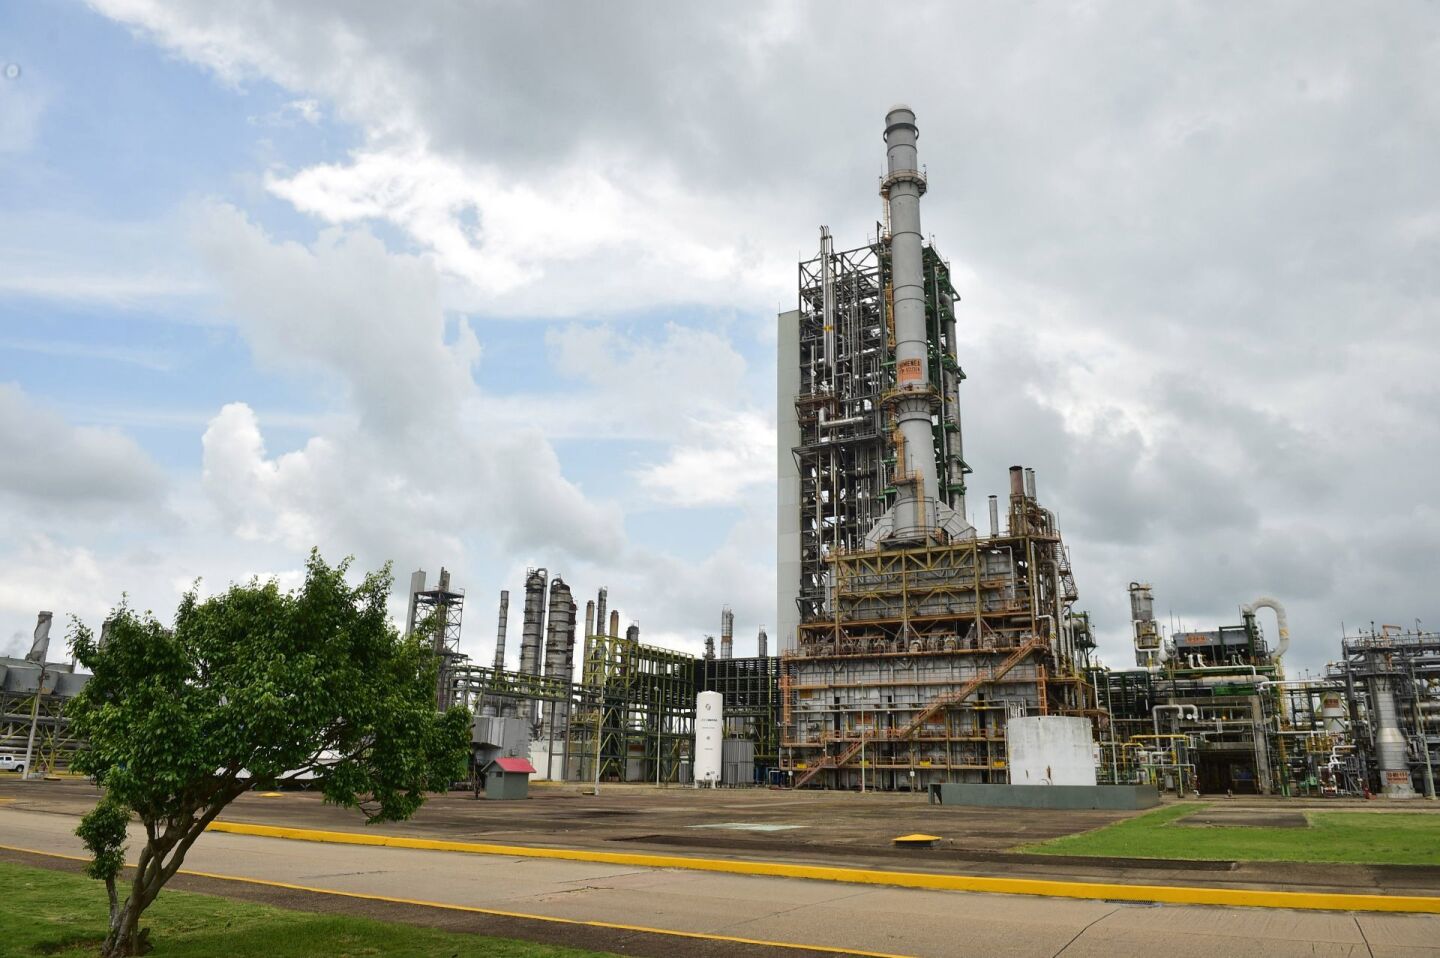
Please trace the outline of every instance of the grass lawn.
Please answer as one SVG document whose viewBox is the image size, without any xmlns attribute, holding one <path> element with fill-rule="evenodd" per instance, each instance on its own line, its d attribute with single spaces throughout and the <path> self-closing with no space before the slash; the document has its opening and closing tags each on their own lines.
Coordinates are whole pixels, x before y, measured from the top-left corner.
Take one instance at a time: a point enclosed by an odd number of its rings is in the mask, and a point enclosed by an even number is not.
<svg viewBox="0 0 1440 958">
<path fill-rule="evenodd" d="M 1183 803 L 1162 808 L 1128 820 L 1084 833 L 1019 847 L 1019 851 L 1045 854 L 1178 859 L 1413 864 L 1440 865 L 1440 815 L 1420 813 L 1308 812 L 1309 828 L 1221 826 L 1190 827 L 1171 823 L 1208 806 L 1202 803 Z"/>
<path fill-rule="evenodd" d="M 364 919 L 297 912 L 210 896 L 166 890 L 142 917 L 142 926 L 150 926 L 155 958 L 170 956 L 262 955 L 271 958 L 320 955 L 353 958 L 364 956 L 526 958 L 597 958 L 600 953 L 498 938 L 453 933 Z M 104 886 L 80 875 L 0 863 L 0 953 L 9 956 L 43 955 L 67 958 L 96 954 L 107 924 Z"/>
</svg>

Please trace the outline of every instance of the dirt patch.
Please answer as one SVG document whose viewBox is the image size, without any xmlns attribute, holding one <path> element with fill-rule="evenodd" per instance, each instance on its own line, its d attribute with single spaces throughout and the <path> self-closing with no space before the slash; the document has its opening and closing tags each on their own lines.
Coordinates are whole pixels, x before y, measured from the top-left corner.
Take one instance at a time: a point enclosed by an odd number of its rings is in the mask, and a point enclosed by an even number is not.
<svg viewBox="0 0 1440 958">
<path fill-rule="evenodd" d="M 1310 824 L 1305 814 L 1300 811 L 1253 808 L 1215 808 L 1211 807 L 1176 820 L 1170 824 L 1180 827 L 1259 827 L 1282 828 L 1309 828 Z"/>
</svg>

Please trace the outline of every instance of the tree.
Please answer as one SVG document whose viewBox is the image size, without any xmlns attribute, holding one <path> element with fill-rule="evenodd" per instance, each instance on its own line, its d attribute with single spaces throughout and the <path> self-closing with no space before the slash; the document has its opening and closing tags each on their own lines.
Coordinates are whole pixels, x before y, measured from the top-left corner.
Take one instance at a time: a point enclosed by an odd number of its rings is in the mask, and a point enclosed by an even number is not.
<svg viewBox="0 0 1440 958">
<path fill-rule="evenodd" d="M 68 707 L 75 729 L 89 744 L 75 766 L 94 776 L 106 794 L 76 830 L 93 855 L 88 874 L 107 883 L 111 922 L 103 953 L 107 956 L 143 954 L 150 946 L 138 922 L 201 833 L 231 801 L 252 787 L 268 787 L 312 773 L 327 802 L 363 811 L 368 822 L 403 820 L 420 808 L 427 791 L 443 790 L 463 775 L 469 747 L 469 715 L 463 708 L 436 713 L 434 698 L 437 662 L 418 631 L 409 639 L 398 634 L 388 618 L 386 602 L 393 579 L 388 565 L 352 588 L 346 581 L 349 561 L 332 568 L 312 551 L 303 588 L 283 593 L 275 582 L 250 582 L 203 601 L 193 589 L 179 604 L 173 630 L 123 605 L 114 613 L 101 643 L 78 621 L 72 628 L 73 652 L 94 677 Z M 126 899 L 117 890 L 131 812 L 144 827 L 145 838 Z"/>
</svg>

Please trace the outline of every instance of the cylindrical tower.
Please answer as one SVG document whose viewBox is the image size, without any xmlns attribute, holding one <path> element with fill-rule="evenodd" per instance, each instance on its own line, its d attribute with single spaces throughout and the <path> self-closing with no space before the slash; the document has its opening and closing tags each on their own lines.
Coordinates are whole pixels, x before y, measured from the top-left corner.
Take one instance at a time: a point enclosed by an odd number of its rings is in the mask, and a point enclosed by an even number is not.
<svg viewBox="0 0 1440 958">
<path fill-rule="evenodd" d="M 1137 665 L 1144 667 L 1156 667 L 1161 663 L 1161 637 L 1153 613 L 1153 595 L 1151 585 L 1132 581 L 1129 586 L 1129 593 L 1132 616 L 1132 633 Z"/>
<path fill-rule="evenodd" d="M 939 499 L 931 417 L 939 397 L 930 375 L 930 344 L 926 316 L 923 251 L 919 204 L 927 183 L 919 168 L 916 144 L 918 136 L 914 112 L 900 104 L 887 113 L 885 133 L 888 173 L 880 187 L 889 207 L 891 272 L 895 342 L 895 373 L 894 416 L 898 435 L 896 444 L 894 534 L 901 538 L 923 537 L 937 526 L 935 505 Z"/>
<path fill-rule="evenodd" d="M 757 637 L 757 656 L 761 658 L 767 657 L 768 653 L 768 637 L 765 629 L 762 625 L 759 629 Z"/>
<path fill-rule="evenodd" d="M 519 670 L 522 674 L 540 675 L 547 581 L 547 571 L 542 568 L 529 570 L 525 582 L 525 601 L 523 613 L 522 639 Z"/>
<path fill-rule="evenodd" d="M 588 634 L 604 634 L 606 622 L 608 591 L 603 585 L 599 590 L 596 602 L 594 625 L 594 633 Z"/>
<path fill-rule="evenodd" d="M 1375 705 L 1375 734 L 1381 794 L 1391 799 L 1407 799 L 1417 797 L 1409 768 L 1408 745 L 1399 725 L 1392 684 L 1388 676 L 1381 675 L 1374 678 L 1372 686 L 1372 700 Z"/>
<path fill-rule="evenodd" d="M 566 635 L 573 634 L 573 620 L 571 590 L 559 575 L 550 580 L 544 662 L 544 674 L 546 678 L 558 678 L 569 682 L 569 675 L 562 675 L 564 668 Z"/>
<path fill-rule="evenodd" d="M 715 638 L 709 634 L 704 637 L 704 658 L 708 660 L 715 659 Z"/>
<path fill-rule="evenodd" d="M 613 638 L 618 638 L 620 634 L 620 618 L 618 610 L 611 610 L 609 621 L 609 636 Z"/>
<path fill-rule="evenodd" d="M 586 605 L 584 623 L 584 629 L 582 638 L 587 638 L 593 634 L 593 630 L 595 619 L 596 606 L 594 600 L 588 600 Z"/>
<path fill-rule="evenodd" d="M 733 657 L 733 638 L 734 616 L 732 610 L 727 606 L 722 609 L 722 624 L 720 646 L 720 659 L 729 659 Z"/>
<path fill-rule="evenodd" d="M 639 643 L 640 633 L 640 628 L 637 623 L 631 623 L 626 630 L 626 640 Z"/>
<path fill-rule="evenodd" d="M 493 664 L 494 670 L 498 672 L 504 670 L 504 663 L 508 617 L 509 590 L 501 590 L 498 617 L 497 634 Z"/>
<path fill-rule="evenodd" d="M 996 495 L 990 495 L 988 499 L 990 530 L 990 536 L 993 538 L 999 536 L 1000 532 L 999 520 L 998 499 Z"/>
</svg>

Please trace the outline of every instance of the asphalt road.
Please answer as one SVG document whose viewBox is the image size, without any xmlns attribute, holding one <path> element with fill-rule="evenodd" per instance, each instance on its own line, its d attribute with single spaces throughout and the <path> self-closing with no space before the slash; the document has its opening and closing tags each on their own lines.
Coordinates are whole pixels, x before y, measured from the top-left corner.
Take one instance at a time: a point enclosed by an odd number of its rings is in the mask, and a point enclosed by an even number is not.
<svg viewBox="0 0 1440 958">
<path fill-rule="evenodd" d="M 719 936 L 857 950 L 894 955 L 1118 956 L 1143 955 L 1283 958 L 1292 955 L 1353 956 L 1440 955 L 1440 916 L 1335 913 L 1183 906 L 1142 906 L 1103 902 L 858 886 L 824 882 L 485 855 L 318 844 L 211 833 L 198 842 L 185 863 L 188 871 L 257 879 L 293 885 L 592 922 L 610 922 Z M 0 807 L 0 845 L 80 855 L 74 816 Z M 675 954 L 688 952 L 683 940 L 677 938 Z"/>
</svg>

